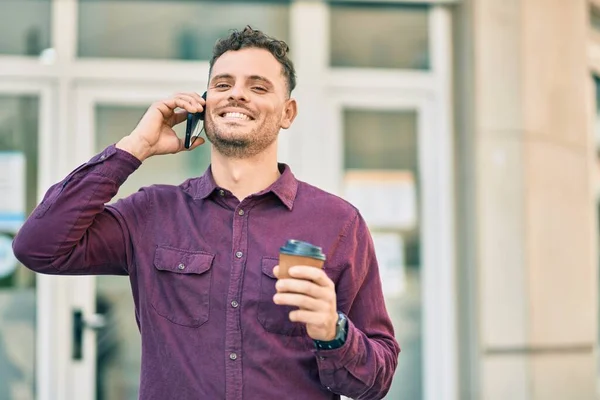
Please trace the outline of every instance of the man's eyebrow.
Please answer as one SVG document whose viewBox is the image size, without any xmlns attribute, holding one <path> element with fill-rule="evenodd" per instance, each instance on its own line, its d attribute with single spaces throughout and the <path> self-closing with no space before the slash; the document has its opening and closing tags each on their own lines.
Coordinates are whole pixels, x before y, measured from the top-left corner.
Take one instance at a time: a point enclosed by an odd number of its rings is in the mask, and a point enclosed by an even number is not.
<svg viewBox="0 0 600 400">
<path fill-rule="evenodd" d="M 210 80 L 213 81 L 221 79 L 229 79 L 229 80 L 233 79 L 233 76 L 229 74 L 220 74 L 215 76 Z"/>
<path fill-rule="evenodd" d="M 248 77 L 248 80 L 255 81 L 259 81 L 264 83 L 270 86 L 273 86 L 273 83 L 267 78 L 263 76 L 259 75 L 252 75 Z M 216 76 L 212 77 L 211 82 L 213 82 L 219 80 L 233 80 L 234 78 L 231 74 L 223 73 L 225 74 L 214 75 Z"/>
<path fill-rule="evenodd" d="M 273 86 L 272 82 L 267 78 L 263 76 L 257 75 L 253 75 L 249 77 L 249 80 L 258 81 L 264 82 L 264 83 L 268 85 Z"/>
</svg>

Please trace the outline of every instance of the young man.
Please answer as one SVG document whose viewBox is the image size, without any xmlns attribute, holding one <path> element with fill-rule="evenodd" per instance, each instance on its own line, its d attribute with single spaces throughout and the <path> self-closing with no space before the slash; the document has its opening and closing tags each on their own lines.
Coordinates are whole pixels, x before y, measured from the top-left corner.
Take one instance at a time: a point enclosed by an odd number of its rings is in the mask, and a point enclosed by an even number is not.
<svg viewBox="0 0 600 400">
<path fill-rule="evenodd" d="M 181 93 L 152 105 L 132 132 L 51 187 L 15 238 L 13 246 L 16 255 L 29 269 L 46 274 L 128 274 L 135 302 L 135 313 L 142 339 L 142 364 L 140 394 L 142 400 L 189 399 L 338 399 L 340 394 L 357 399 L 380 399 L 389 391 L 400 350 L 385 306 L 373 244 L 365 222 L 355 208 L 343 200 L 296 179 L 288 166 L 277 162 L 277 140 L 280 129 L 290 127 L 297 113 L 297 103 L 290 95 L 295 86 L 295 72 L 285 44 L 248 27 L 218 42 L 214 48 L 206 100 L 196 93 Z M 186 114 L 205 110 L 205 133 L 211 144 L 211 165 L 204 175 L 176 186 L 158 185 L 147 187 L 113 205 L 107 205 L 123 183 L 148 157 L 187 151 L 171 127 L 186 120 Z M 322 248 L 327 257 L 323 269 L 300 265 L 290 270 L 291 279 L 278 279 L 278 252 L 289 238 L 307 241 Z M 197 139 L 192 150 L 205 141 Z"/>
</svg>

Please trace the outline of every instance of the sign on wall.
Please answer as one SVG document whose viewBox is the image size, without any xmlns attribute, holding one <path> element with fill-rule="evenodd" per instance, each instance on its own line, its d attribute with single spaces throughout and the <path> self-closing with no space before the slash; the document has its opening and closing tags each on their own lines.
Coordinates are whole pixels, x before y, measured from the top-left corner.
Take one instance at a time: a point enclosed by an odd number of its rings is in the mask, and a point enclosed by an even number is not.
<svg viewBox="0 0 600 400">
<path fill-rule="evenodd" d="M 22 152 L 11 151 L 9 152 L 0 152 L 0 232 L 15 234 L 25 220 L 25 203 L 26 177 L 25 170 L 26 166 L 25 157 Z"/>
</svg>

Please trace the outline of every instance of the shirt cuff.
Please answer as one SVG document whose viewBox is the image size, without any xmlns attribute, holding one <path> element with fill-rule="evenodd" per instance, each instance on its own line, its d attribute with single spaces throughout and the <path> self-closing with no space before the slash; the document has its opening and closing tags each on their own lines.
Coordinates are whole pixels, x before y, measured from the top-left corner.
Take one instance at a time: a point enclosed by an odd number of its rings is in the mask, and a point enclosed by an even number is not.
<svg viewBox="0 0 600 400">
<path fill-rule="evenodd" d="M 353 324 L 349 318 L 347 321 L 347 335 L 346 342 L 339 348 L 328 350 L 314 349 L 313 351 L 316 356 L 319 369 L 328 370 L 337 370 L 346 366 L 354 357 L 354 356 L 358 351 L 361 333 Z"/>
<path fill-rule="evenodd" d="M 115 144 L 112 144 L 91 159 L 87 164 L 89 166 L 95 165 L 98 167 L 97 172 L 114 180 L 119 186 L 123 184 L 128 177 L 141 165 L 141 161 L 131 154 L 123 150 L 116 148 Z"/>
</svg>

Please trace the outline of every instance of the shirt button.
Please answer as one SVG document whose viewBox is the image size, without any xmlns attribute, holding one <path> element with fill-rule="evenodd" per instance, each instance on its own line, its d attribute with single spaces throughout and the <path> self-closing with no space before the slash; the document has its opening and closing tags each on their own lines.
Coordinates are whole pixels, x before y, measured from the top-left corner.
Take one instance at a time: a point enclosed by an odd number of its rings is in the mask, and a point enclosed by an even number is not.
<svg viewBox="0 0 600 400">
<path fill-rule="evenodd" d="M 321 356 L 319 356 L 319 360 L 323 361 L 324 359 L 325 361 L 325 357 Z"/>
<path fill-rule="evenodd" d="M 106 157 L 105 153 L 104 155 L 103 153 L 100 157 L 100 160 L 104 160 Z"/>
<path fill-rule="evenodd" d="M 231 305 L 233 308 L 237 308 L 239 305 L 240 304 L 236 301 L 234 299 L 231 303 Z"/>
<path fill-rule="evenodd" d="M 224 190 L 219 190 L 219 194 L 220 196 L 224 196 L 225 194 Z"/>
<path fill-rule="evenodd" d="M 235 256 L 238 258 L 242 258 L 243 254 L 241 251 L 239 251 L 235 253 Z"/>
<path fill-rule="evenodd" d="M 231 360 L 236 360 L 237 358 L 237 354 L 235 353 L 230 353 L 229 357 L 230 357 Z"/>
<path fill-rule="evenodd" d="M 180 270 L 181 270 L 185 269 L 185 265 L 182 263 L 181 263 L 176 267 Z"/>
<path fill-rule="evenodd" d="M 244 215 L 244 210 L 240 209 L 238 212 L 239 215 L 242 216 Z"/>
</svg>

